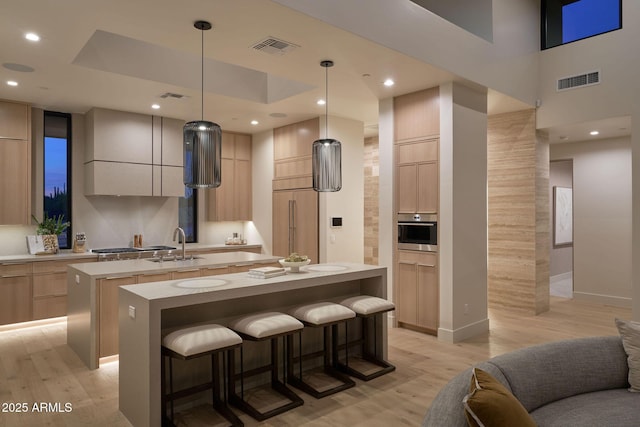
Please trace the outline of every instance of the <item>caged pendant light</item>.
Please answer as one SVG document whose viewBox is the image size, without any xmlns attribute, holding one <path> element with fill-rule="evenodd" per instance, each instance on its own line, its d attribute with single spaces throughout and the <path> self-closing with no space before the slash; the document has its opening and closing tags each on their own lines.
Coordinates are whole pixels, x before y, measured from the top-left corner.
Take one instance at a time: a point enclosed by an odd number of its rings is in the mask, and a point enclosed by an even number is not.
<svg viewBox="0 0 640 427">
<path fill-rule="evenodd" d="M 201 120 L 187 122 L 183 127 L 184 147 L 183 151 L 184 167 L 184 183 L 187 188 L 215 188 L 220 186 L 221 180 L 221 129 L 218 124 L 204 120 L 204 31 L 212 29 L 212 25 L 206 21 L 198 21 L 194 23 L 194 27 L 201 31 L 202 38 L 201 45 L 201 88 L 202 92 L 201 109 Z"/>
<path fill-rule="evenodd" d="M 334 65 L 333 61 L 325 60 L 319 64 L 325 68 L 325 138 L 314 141 L 312 148 L 312 163 L 313 189 L 318 192 L 335 192 L 340 190 L 342 186 L 341 175 L 341 143 L 337 140 L 328 138 L 328 68 Z"/>
</svg>

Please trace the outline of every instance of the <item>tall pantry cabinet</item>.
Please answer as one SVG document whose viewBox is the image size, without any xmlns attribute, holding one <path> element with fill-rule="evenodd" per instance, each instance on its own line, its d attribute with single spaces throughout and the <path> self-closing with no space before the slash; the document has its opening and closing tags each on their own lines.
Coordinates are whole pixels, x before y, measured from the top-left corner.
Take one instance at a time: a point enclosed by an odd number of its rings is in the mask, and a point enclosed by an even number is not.
<svg viewBox="0 0 640 427">
<path fill-rule="evenodd" d="M 439 88 L 436 87 L 394 98 L 395 194 L 395 214 L 438 214 L 439 202 Z M 395 247 L 394 281 L 396 308 L 396 317 L 399 326 L 435 335 L 439 325 L 439 287 L 438 256 L 437 252 L 426 252 L 410 250 L 399 250 Z"/>
<path fill-rule="evenodd" d="M 313 263 L 317 263 L 319 254 L 318 195 L 312 188 L 312 176 L 311 161 L 313 141 L 319 138 L 319 120 L 317 118 L 274 129 L 274 169 L 273 192 L 273 254 L 284 257 L 293 252 L 303 255 L 307 255 Z"/>
<path fill-rule="evenodd" d="M 0 101 L 0 225 L 11 225 L 30 224 L 31 204 L 31 108 L 26 104 L 8 101 Z"/>
</svg>

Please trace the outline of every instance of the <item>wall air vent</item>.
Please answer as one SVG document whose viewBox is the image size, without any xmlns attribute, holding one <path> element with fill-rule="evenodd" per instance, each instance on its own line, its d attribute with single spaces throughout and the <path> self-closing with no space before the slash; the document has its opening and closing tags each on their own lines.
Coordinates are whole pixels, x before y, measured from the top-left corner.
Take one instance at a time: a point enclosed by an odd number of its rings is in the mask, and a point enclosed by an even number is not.
<svg viewBox="0 0 640 427">
<path fill-rule="evenodd" d="M 265 53 L 272 54 L 283 55 L 301 46 L 270 36 L 252 45 L 251 48 Z"/>
<path fill-rule="evenodd" d="M 160 98 L 167 99 L 165 98 L 181 99 L 187 97 L 184 95 L 175 93 L 167 92 L 161 95 L 160 94 Z"/>
<path fill-rule="evenodd" d="M 578 75 L 570 76 L 563 78 L 557 80 L 557 91 L 562 91 L 571 89 L 599 84 L 600 82 L 600 71 L 594 71 Z"/>
</svg>

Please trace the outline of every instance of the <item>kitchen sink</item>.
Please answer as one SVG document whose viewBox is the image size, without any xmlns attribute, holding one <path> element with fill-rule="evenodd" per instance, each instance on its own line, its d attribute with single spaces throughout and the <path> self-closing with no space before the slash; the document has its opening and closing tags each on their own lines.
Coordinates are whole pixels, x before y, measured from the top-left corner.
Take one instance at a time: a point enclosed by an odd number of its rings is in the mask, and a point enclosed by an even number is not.
<svg viewBox="0 0 640 427">
<path fill-rule="evenodd" d="M 175 286 L 182 288 L 190 289 L 211 288 L 227 284 L 227 281 L 222 279 L 205 278 L 203 279 L 197 279 L 184 281 L 176 283 Z"/>
</svg>

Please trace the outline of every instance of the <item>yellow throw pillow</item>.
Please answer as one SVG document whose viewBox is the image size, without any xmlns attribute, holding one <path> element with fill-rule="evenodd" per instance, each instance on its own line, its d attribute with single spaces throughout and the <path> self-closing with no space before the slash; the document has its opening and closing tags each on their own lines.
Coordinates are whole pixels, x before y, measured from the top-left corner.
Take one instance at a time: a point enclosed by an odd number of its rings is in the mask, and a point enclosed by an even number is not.
<svg viewBox="0 0 640 427">
<path fill-rule="evenodd" d="M 616 318 L 615 322 L 622 340 L 624 349 L 628 357 L 627 360 L 629 370 L 628 379 L 630 386 L 628 390 L 632 392 L 640 392 L 640 322 L 628 321 Z"/>
<path fill-rule="evenodd" d="M 536 427 L 536 423 L 519 401 L 506 387 L 488 373 L 474 367 L 470 387 L 470 393 L 464 397 L 463 402 L 468 425 L 472 427 Z"/>
</svg>

